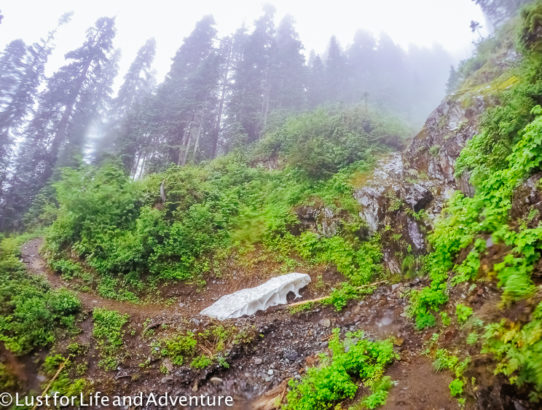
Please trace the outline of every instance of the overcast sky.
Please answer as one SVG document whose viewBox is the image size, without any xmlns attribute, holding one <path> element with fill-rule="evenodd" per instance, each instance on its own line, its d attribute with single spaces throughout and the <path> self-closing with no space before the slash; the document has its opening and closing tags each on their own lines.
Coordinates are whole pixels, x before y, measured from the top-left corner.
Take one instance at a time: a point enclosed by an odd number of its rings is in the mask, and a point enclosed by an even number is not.
<svg viewBox="0 0 542 410">
<path fill-rule="evenodd" d="M 364 29 L 376 34 L 384 32 L 406 49 L 411 44 L 430 47 L 439 44 L 457 58 L 465 58 L 470 51 L 472 42 L 477 36 L 471 33 L 469 26 L 471 20 L 484 21 L 481 11 L 471 0 L 283 0 L 260 1 L 256 0 L 86 0 L 1 0 L 0 5 L 4 18 L 0 26 L 0 46 L 1 50 L 11 40 L 21 38 L 27 42 L 33 42 L 53 28 L 59 16 L 68 11 L 75 13 L 71 22 L 60 31 L 57 37 L 57 48 L 50 61 L 49 72 L 63 62 L 63 55 L 68 51 L 81 45 L 86 29 L 102 16 L 116 16 L 117 29 L 116 44 L 122 51 L 120 69 L 122 75 L 133 59 L 139 47 L 150 37 L 156 37 L 157 51 L 155 67 L 160 78 L 167 72 L 172 58 L 182 41 L 192 30 L 196 22 L 204 15 L 211 14 L 215 17 L 219 34 L 230 34 L 244 23 L 250 28 L 253 21 L 260 16 L 263 4 L 269 3 L 275 6 L 277 22 L 287 13 L 293 16 L 307 55 L 310 50 L 323 53 L 331 36 L 336 35 L 342 45 L 347 47 L 358 29 Z"/>
</svg>

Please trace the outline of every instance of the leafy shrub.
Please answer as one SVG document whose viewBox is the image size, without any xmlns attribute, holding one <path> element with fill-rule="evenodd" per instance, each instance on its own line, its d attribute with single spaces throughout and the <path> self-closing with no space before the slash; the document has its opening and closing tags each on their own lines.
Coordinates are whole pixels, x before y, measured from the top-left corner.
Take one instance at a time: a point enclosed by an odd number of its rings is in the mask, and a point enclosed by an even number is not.
<svg viewBox="0 0 542 410">
<path fill-rule="evenodd" d="M 192 357 L 196 352 L 197 340 L 192 332 L 187 332 L 184 334 L 178 335 L 170 339 L 164 340 L 164 347 L 161 352 L 163 356 L 170 357 L 174 365 L 182 365 L 186 358 Z"/>
<path fill-rule="evenodd" d="M 436 371 L 449 370 L 453 370 L 459 361 L 458 357 L 453 355 L 449 354 L 446 349 L 438 349 L 435 355 L 435 359 L 433 363 L 433 366 Z"/>
<path fill-rule="evenodd" d="M 69 280 L 75 277 L 78 277 L 82 275 L 82 268 L 76 263 L 68 259 L 60 258 L 55 260 L 51 263 L 51 268 L 55 271 L 60 273 L 64 279 Z"/>
<path fill-rule="evenodd" d="M 383 377 L 386 366 L 398 357 L 393 350 L 393 344 L 391 340 L 377 341 L 373 342 L 363 338 L 363 332 L 348 332 L 343 342 L 339 339 L 340 329 L 334 329 L 329 344 L 331 355 L 321 355 L 321 366 L 309 368 L 302 381 L 291 380 L 289 384 L 291 389 L 287 395 L 287 402 L 283 408 L 285 409 L 308 410 L 331 407 L 335 404 L 348 398 L 353 398 L 359 388 L 354 380 L 360 380 L 371 389 L 372 394 L 365 399 L 364 403 L 372 408 L 384 403 L 387 396 L 387 392 L 392 384 L 389 378 Z"/>
<path fill-rule="evenodd" d="M 535 1 L 527 7 L 522 10 L 522 24 L 520 32 L 520 43 L 524 50 L 528 52 L 538 53 L 542 53 L 542 37 L 540 33 L 542 32 L 542 3 L 539 1 Z"/>
<path fill-rule="evenodd" d="M 213 360 L 207 356 L 203 355 L 200 355 L 193 359 L 190 364 L 190 367 L 197 369 L 203 369 L 209 366 L 213 363 Z"/>
<path fill-rule="evenodd" d="M 328 177 L 350 164 L 360 160 L 366 160 L 377 152 L 384 152 L 390 149 L 397 149 L 402 147 L 404 138 L 408 131 L 399 124 L 396 119 L 386 118 L 383 114 L 368 111 L 361 107 L 357 107 L 339 112 L 332 112 L 321 109 L 312 112 L 291 117 L 282 127 L 265 137 L 257 148 L 257 152 L 264 157 L 285 157 L 288 164 L 293 167 L 299 168 L 312 178 L 323 178 Z"/>
<path fill-rule="evenodd" d="M 457 304 L 456 307 L 456 315 L 457 319 L 460 324 L 464 324 L 469 318 L 473 313 L 473 311 L 471 307 L 463 305 L 464 304 Z"/>
<path fill-rule="evenodd" d="M 236 326 L 212 325 L 196 333 L 190 331 L 186 331 L 161 339 L 155 344 L 162 357 L 169 357 L 173 364 L 180 366 L 189 363 L 191 368 L 202 369 L 218 362 L 222 367 L 229 367 L 226 358 L 229 350 L 236 344 L 248 344 L 255 338 L 255 329 L 251 328 L 238 329 Z"/>
<path fill-rule="evenodd" d="M 62 329 L 75 330 L 75 315 L 80 312 L 80 303 L 76 296 L 67 290 L 51 290 L 44 280 L 38 277 L 29 275 L 18 258 L 18 240 L 6 238 L 0 244 L 0 341 L 4 342 L 5 347 L 16 354 L 26 354 L 37 348 L 45 347 L 55 342 L 55 335 Z"/>
<path fill-rule="evenodd" d="M 530 384 L 534 387 L 530 394 L 532 401 L 539 401 L 542 394 L 542 303 L 539 303 L 531 315 L 530 321 L 522 326 L 503 320 L 499 323 L 494 323 L 487 325 L 483 337 L 483 353 L 491 353 L 499 362 L 495 371 L 508 376 L 511 382 L 520 386 Z"/>
<path fill-rule="evenodd" d="M 324 299 L 321 303 L 332 305 L 337 311 L 341 311 L 345 307 L 348 305 L 348 301 L 359 298 L 363 295 L 367 295 L 373 293 L 376 288 L 375 286 L 354 287 L 351 283 L 347 282 L 343 282 L 339 284 L 339 287 L 333 289 L 328 298 Z"/>
<path fill-rule="evenodd" d="M 456 397 L 462 395 L 463 393 L 464 382 L 460 379 L 456 378 L 450 382 L 449 387 L 450 393 L 452 397 Z"/>
</svg>

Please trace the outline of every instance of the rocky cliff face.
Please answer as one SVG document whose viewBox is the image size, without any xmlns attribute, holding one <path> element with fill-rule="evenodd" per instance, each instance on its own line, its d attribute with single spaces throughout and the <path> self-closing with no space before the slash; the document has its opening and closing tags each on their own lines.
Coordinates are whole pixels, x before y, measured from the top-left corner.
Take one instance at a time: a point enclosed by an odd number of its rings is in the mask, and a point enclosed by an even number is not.
<svg viewBox="0 0 542 410">
<path fill-rule="evenodd" d="M 434 219 L 440 212 L 445 202 L 455 190 L 459 189 L 469 196 L 474 192 L 468 181 L 468 174 L 459 179 L 454 174 L 455 162 L 466 142 L 478 132 L 479 119 L 485 108 L 486 104 L 482 96 L 470 95 L 456 95 L 448 98 L 430 115 L 424 126 L 404 152 L 391 155 L 379 162 L 370 180 L 361 188 L 355 191 L 354 197 L 362 207 L 360 215 L 367 223 L 372 233 L 380 232 L 384 242 L 384 256 L 387 267 L 392 273 L 399 273 L 414 268 L 415 258 L 409 257 L 426 253 L 425 233 L 432 228 Z"/>
</svg>

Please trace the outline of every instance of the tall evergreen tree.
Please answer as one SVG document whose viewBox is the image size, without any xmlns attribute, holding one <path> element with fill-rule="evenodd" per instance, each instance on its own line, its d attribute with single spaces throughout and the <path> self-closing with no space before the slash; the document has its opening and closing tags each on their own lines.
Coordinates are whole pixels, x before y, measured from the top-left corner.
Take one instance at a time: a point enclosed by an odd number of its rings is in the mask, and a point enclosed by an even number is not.
<svg viewBox="0 0 542 410">
<path fill-rule="evenodd" d="M 378 43 L 378 47 L 375 54 L 374 69 L 374 78 L 373 82 L 374 86 L 371 92 L 373 103 L 385 109 L 399 110 L 403 107 L 410 108 L 404 105 L 404 97 L 403 88 L 409 84 L 408 71 L 405 65 L 405 52 L 386 34 L 381 34 Z"/>
<path fill-rule="evenodd" d="M 111 152 L 120 157 L 127 172 L 134 176 L 143 155 L 143 150 L 147 144 L 146 138 L 148 134 L 146 125 L 149 119 L 148 113 L 145 107 L 155 86 L 155 76 L 152 67 L 156 49 L 156 42 L 152 37 L 140 48 L 135 59 L 130 66 L 125 76 L 117 96 L 113 102 L 109 114 L 109 123 L 100 147 L 101 151 Z"/>
<path fill-rule="evenodd" d="M 356 103 L 363 99 L 364 100 L 369 98 L 373 92 L 373 88 L 375 80 L 375 73 L 376 41 L 372 34 L 366 31 L 358 30 L 355 35 L 353 42 L 347 51 L 347 80 L 346 101 Z"/>
<path fill-rule="evenodd" d="M 326 99 L 326 93 L 325 80 L 326 78 L 325 67 L 320 56 L 312 52 L 309 60 L 308 67 L 307 92 L 307 100 L 309 107 L 315 107 L 324 103 Z"/>
<path fill-rule="evenodd" d="M 303 46 L 294 27 L 294 22 L 292 16 L 285 16 L 278 26 L 275 37 L 271 54 L 269 82 L 270 82 L 270 109 L 286 109 L 290 110 L 303 108 L 305 101 L 305 88 L 307 80 L 306 75 L 305 59 L 302 53 Z"/>
<path fill-rule="evenodd" d="M 71 12 L 61 17 L 57 27 L 48 33 L 47 37 L 27 47 L 22 40 L 15 40 L 8 45 L 0 60 L 0 195 L 3 191 L 10 163 L 13 142 L 35 102 L 38 87 L 43 81 L 45 66 L 53 48 L 53 40 L 59 27 L 69 21 L 71 17 Z"/>
<path fill-rule="evenodd" d="M 216 90 L 219 72 L 219 59 L 214 45 L 216 33 L 213 16 L 207 16 L 198 22 L 192 33 L 186 38 L 174 57 L 170 71 L 158 89 L 154 109 L 157 117 L 153 119 L 160 142 L 160 151 L 153 157 L 152 169 L 162 168 L 168 164 L 184 164 L 190 159 L 194 159 L 199 149 L 202 135 L 209 131 L 208 117 L 215 108 L 216 96 Z"/>
<path fill-rule="evenodd" d="M 327 57 L 325 61 L 325 78 L 326 98 L 334 102 L 344 101 L 346 86 L 346 79 L 345 75 L 347 66 L 346 58 L 335 36 L 332 36 L 327 51 Z"/>
<path fill-rule="evenodd" d="M 7 45 L 0 58 L 0 192 L 2 191 L 8 171 L 13 141 L 12 128 L 17 123 L 18 112 L 21 109 L 20 104 L 14 104 L 19 89 L 23 82 L 25 70 L 27 52 L 27 48 L 25 44 L 22 40 L 15 40 Z"/>
<path fill-rule="evenodd" d="M 263 16 L 256 21 L 254 31 L 247 37 L 243 39 L 241 55 L 235 68 L 234 84 L 228 109 L 229 125 L 230 129 L 237 129 L 243 133 L 245 142 L 251 142 L 258 139 L 265 125 L 270 106 L 271 85 L 269 76 L 271 55 L 274 39 L 274 25 L 273 21 L 274 9 L 270 7 L 265 7 Z"/>
<path fill-rule="evenodd" d="M 231 89 L 233 68 L 236 55 L 235 48 L 235 42 L 233 36 L 229 36 L 222 39 L 218 52 L 220 65 L 219 70 L 219 76 L 216 113 L 215 123 L 214 127 L 210 133 L 209 140 L 209 158 L 215 158 L 220 147 L 220 137 L 223 130 L 223 121 L 226 103 Z"/>
<path fill-rule="evenodd" d="M 73 164 L 74 157 L 83 153 L 85 137 L 93 120 L 111 91 L 110 87 L 114 76 L 113 39 L 115 32 L 113 18 L 101 18 L 87 31 L 86 40 L 82 47 L 67 53 L 65 57 L 69 62 L 58 70 L 47 82 L 47 87 L 40 96 L 38 109 L 25 130 L 24 138 L 15 166 L 15 170 L 0 217 L 1 227 L 16 225 L 22 214 L 30 205 L 35 195 L 47 182 L 51 176 L 55 167 Z"/>
</svg>

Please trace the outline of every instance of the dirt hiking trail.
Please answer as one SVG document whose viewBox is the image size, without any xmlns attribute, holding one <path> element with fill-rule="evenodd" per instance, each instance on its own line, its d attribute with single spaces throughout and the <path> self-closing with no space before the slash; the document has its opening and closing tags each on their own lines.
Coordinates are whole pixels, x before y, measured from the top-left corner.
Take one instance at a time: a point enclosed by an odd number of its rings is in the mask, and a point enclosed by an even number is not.
<svg viewBox="0 0 542 410">
<path fill-rule="evenodd" d="M 143 354 L 141 350 L 147 347 L 141 341 L 143 322 L 149 319 L 154 323 L 173 325 L 187 322 L 196 329 L 209 320 L 198 315 L 199 310 L 216 300 L 216 295 L 210 300 L 200 294 L 191 301 L 190 297 L 169 305 L 159 304 L 139 304 L 106 299 L 92 293 L 75 291 L 81 302 L 84 311 L 89 312 L 97 306 L 128 314 L 134 327 L 141 329 L 125 341 L 130 355 L 114 375 L 103 376 L 97 368 L 92 376 L 98 384 L 106 379 L 108 389 L 119 395 L 136 391 L 183 394 L 234 395 L 236 408 L 257 410 L 272 409 L 277 397 L 286 394 L 287 380 L 303 374 L 306 367 L 316 363 L 317 354 L 325 350 L 333 327 L 339 327 L 346 331 L 363 330 L 368 338 L 394 337 L 401 358 L 390 367 L 387 372 L 396 382 L 383 409 L 421 409 L 450 410 L 459 408 L 455 400 L 449 396 L 448 385 L 453 378 L 445 372 L 436 373 L 432 368 L 431 360 L 420 353 L 431 334 L 415 331 L 411 320 L 403 315 L 406 304 L 405 293 L 424 284 L 418 279 L 409 283 L 381 286 L 374 293 L 338 312 L 329 307 L 319 306 L 310 311 L 292 314 L 282 307 L 275 307 L 251 316 L 228 321 L 237 326 L 253 325 L 261 335 L 257 340 L 230 353 L 228 357 L 229 369 L 216 368 L 194 374 L 182 369 L 175 370 L 166 376 L 150 369 L 142 369 L 137 365 Z M 44 277 L 54 289 L 70 286 L 49 269 L 39 252 L 44 239 L 36 238 L 25 243 L 21 249 L 22 260 L 30 273 Z M 82 324 L 82 339 L 91 340 L 92 324 Z M 303 293 L 303 299 L 309 299 L 315 294 L 311 284 Z"/>
</svg>

